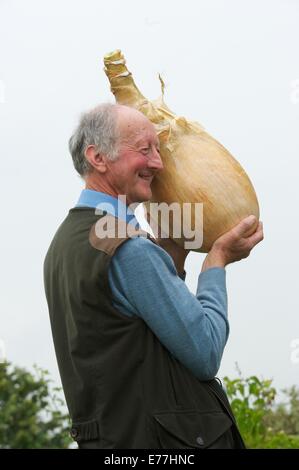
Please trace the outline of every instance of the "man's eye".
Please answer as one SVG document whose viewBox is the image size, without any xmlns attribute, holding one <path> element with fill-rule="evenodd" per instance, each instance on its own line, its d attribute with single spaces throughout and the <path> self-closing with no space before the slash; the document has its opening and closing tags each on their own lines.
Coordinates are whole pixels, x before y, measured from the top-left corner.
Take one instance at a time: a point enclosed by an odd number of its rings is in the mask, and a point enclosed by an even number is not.
<svg viewBox="0 0 299 470">
<path fill-rule="evenodd" d="M 148 153 L 150 149 L 148 148 L 145 148 L 141 149 L 141 152 L 145 154 L 147 154 Z"/>
</svg>

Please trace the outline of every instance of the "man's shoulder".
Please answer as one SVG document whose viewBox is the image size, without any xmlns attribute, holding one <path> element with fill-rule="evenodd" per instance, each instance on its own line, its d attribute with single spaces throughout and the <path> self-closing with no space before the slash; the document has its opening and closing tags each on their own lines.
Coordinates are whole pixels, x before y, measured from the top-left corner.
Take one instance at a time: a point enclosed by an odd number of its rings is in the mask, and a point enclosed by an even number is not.
<svg viewBox="0 0 299 470">
<path fill-rule="evenodd" d="M 150 236 L 150 234 L 143 233 L 139 235 L 134 237 L 128 237 L 126 240 L 126 244 L 122 246 L 122 251 L 127 250 L 127 251 L 131 251 L 136 253 L 144 253 L 152 250 L 156 250 L 158 246 L 158 245 L 155 239 Z"/>
<path fill-rule="evenodd" d="M 167 262 L 168 255 L 165 251 L 151 235 L 147 234 L 149 236 L 140 236 L 127 239 L 125 243 L 119 245 L 115 257 L 119 263 L 123 263 L 130 259 L 134 259 L 134 264 L 149 265 L 155 265 L 161 261 Z"/>
<path fill-rule="evenodd" d="M 96 223 L 92 225 L 89 236 L 89 242 L 97 250 L 103 251 L 109 255 L 112 256 L 119 247 L 124 246 L 128 247 L 129 250 L 138 250 L 136 251 L 144 250 L 148 246 L 154 245 L 156 242 L 149 233 L 134 225 L 113 216 L 109 214 L 105 214 L 105 216 L 99 219 Z"/>
</svg>

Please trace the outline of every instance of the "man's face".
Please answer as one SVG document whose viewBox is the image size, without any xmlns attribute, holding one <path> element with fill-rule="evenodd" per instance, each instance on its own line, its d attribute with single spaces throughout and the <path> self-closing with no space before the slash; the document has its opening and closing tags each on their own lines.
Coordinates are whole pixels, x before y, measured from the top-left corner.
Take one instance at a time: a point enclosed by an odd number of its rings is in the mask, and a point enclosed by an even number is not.
<svg viewBox="0 0 299 470">
<path fill-rule="evenodd" d="M 119 116 L 118 124 L 120 133 L 119 150 L 119 157 L 115 162 L 107 161 L 108 172 L 106 174 L 107 182 L 115 195 L 126 194 L 126 201 L 127 205 L 136 202 L 141 202 L 149 200 L 152 196 L 151 187 L 151 183 L 157 172 L 163 169 L 163 165 L 160 157 L 159 148 L 159 140 L 154 127 L 144 116 L 133 110 L 132 112 L 124 113 Z"/>
</svg>

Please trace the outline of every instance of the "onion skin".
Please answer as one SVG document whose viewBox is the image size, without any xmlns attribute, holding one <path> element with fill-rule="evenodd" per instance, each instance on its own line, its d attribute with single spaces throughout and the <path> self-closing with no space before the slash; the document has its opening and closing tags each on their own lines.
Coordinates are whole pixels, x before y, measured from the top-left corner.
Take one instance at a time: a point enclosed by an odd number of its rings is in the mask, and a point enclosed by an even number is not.
<svg viewBox="0 0 299 470">
<path fill-rule="evenodd" d="M 156 176 L 151 185 L 152 193 L 151 202 L 171 204 L 175 202 L 180 204 L 187 203 L 203 203 L 203 242 L 201 247 L 192 250 L 206 253 L 210 250 L 215 240 L 221 235 L 229 230 L 244 218 L 252 214 L 256 216 L 257 221 L 247 236 L 254 232 L 258 224 L 259 216 L 259 207 L 257 197 L 251 181 L 242 167 L 237 161 L 218 141 L 208 134 L 200 124 L 175 115 L 165 104 L 163 98 L 164 85 L 161 77 L 162 89 L 162 97 L 155 101 L 149 101 L 141 94 L 125 64 L 125 59 L 119 49 L 104 56 L 105 72 L 111 84 L 111 91 L 115 96 L 117 103 L 133 107 L 142 112 L 155 126 L 160 141 L 161 153 L 164 169 Z M 185 240 L 182 232 L 179 237 L 173 237 L 173 223 L 170 219 L 169 235 L 177 243 L 183 247 Z M 168 216 L 159 221 L 162 227 L 168 225 Z M 192 209 L 192 224 L 190 228 L 195 228 L 195 215 Z"/>
</svg>

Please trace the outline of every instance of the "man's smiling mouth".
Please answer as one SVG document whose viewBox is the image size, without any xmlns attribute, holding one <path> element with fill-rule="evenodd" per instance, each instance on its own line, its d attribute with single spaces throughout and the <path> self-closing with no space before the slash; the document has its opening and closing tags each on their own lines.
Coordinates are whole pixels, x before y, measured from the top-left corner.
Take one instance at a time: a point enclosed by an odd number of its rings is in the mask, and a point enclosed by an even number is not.
<svg viewBox="0 0 299 470">
<path fill-rule="evenodd" d="M 142 179 L 146 181 L 147 181 L 151 182 L 154 176 L 153 174 L 145 173 L 142 172 L 138 173 L 138 176 Z"/>
</svg>

